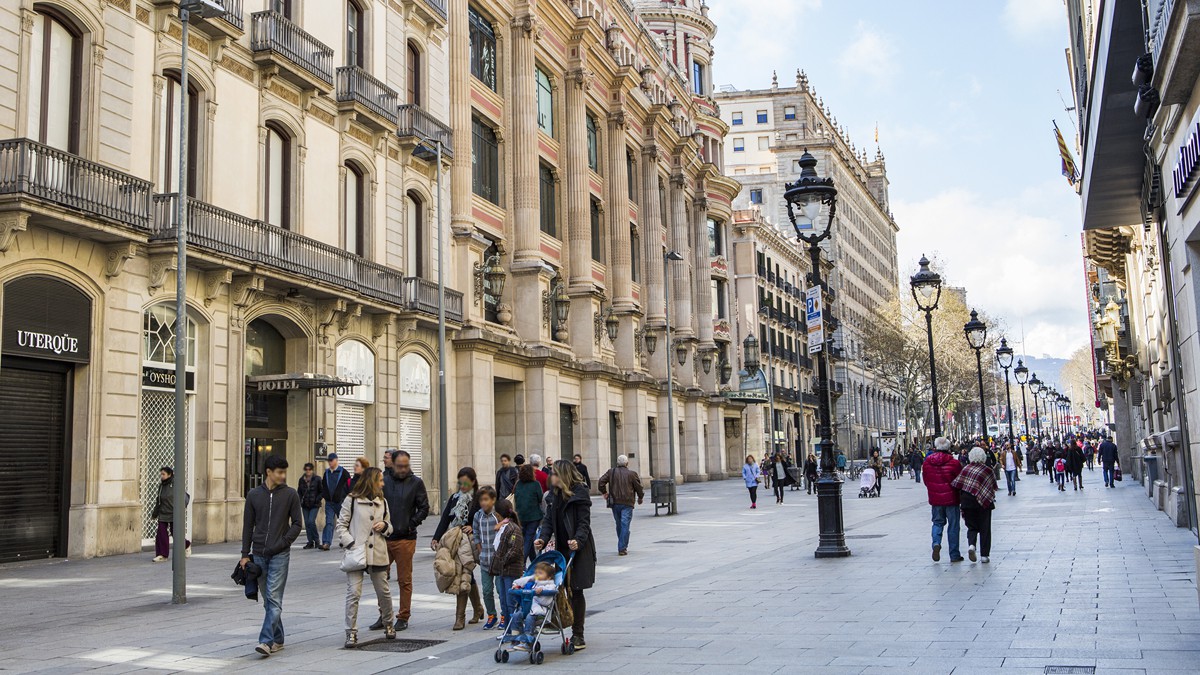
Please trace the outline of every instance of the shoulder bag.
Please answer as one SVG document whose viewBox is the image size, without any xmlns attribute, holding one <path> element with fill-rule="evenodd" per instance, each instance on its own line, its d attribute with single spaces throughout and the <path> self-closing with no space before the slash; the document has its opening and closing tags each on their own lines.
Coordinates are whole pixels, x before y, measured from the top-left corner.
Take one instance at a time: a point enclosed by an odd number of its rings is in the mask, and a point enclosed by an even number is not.
<svg viewBox="0 0 1200 675">
<path fill-rule="evenodd" d="M 365 570 L 367 566 L 366 561 L 366 549 L 362 546 L 355 547 L 356 542 L 352 542 L 350 546 L 345 549 L 339 569 L 344 572 L 356 572 Z M 351 512 L 349 520 L 351 527 L 353 523 L 354 505 L 357 500 L 352 498 L 351 505 Z"/>
</svg>

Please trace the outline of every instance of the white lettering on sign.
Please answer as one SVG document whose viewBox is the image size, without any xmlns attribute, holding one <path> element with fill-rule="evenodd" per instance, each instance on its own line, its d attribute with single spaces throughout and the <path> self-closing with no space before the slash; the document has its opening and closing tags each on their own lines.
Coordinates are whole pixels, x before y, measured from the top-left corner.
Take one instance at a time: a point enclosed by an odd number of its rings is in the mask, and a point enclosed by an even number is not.
<svg viewBox="0 0 1200 675">
<path fill-rule="evenodd" d="M 275 391 L 294 390 L 299 389 L 299 384 L 294 380 L 280 380 L 278 381 L 260 381 L 257 383 L 259 391 Z"/>
<path fill-rule="evenodd" d="M 414 353 L 408 353 L 400 359 L 400 408 L 415 410 L 430 410 L 431 395 L 431 371 L 429 363 L 422 357 Z"/>
<path fill-rule="evenodd" d="M 175 372 L 152 370 L 147 375 L 148 379 L 151 384 L 167 385 L 174 386 L 177 380 Z"/>
<path fill-rule="evenodd" d="M 1177 158 L 1172 175 L 1175 198 L 1181 198 L 1186 192 L 1200 164 L 1200 122 L 1196 122 L 1191 133 L 1182 145 L 1177 149 Z"/>
<path fill-rule="evenodd" d="M 348 340 L 338 346 L 336 354 L 338 379 L 356 383 L 357 387 L 342 388 L 336 393 L 337 399 L 369 404 L 375 403 L 374 395 L 376 371 L 375 355 L 366 344 L 356 340 Z"/>
<path fill-rule="evenodd" d="M 48 351 L 57 354 L 78 354 L 78 339 L 72 337 L 68 334 L 56 335 L 20 330 L 16 330 L 17 346 Z"/>
</svg>

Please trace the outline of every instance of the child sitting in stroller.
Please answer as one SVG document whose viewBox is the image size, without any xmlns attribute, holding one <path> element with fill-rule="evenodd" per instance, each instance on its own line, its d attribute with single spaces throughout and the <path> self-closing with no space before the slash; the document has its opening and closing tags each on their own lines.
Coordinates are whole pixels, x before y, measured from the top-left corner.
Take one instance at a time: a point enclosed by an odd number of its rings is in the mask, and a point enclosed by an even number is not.
<svg viewBox="0 0 1200 675">
<path fill-rule="evenodd" d="M 878 497 L 879 493 L 877 485 L 875 469 L 869 466 L 862 471 L 860 478 L 860 487 L 859 498 L 869 498 Z"/>
<path fill-rule="evenodd" d="M 534 628 L 539 617 L 545 617 L 549 608 L 554 604 L 557 587 L 554 578 L 554 566 L 545 562 L 540 562 L 535 565 L 534 574 L 519 578 L 514 581 L 512 588 L 517 590 L 524 589 L 533 591 L 533 595 L 522 599 L 520 607 L 516 609 L 509 623 L 516 630 L 515 649 L 527 650 L 533 639 Z"/>
</svg>

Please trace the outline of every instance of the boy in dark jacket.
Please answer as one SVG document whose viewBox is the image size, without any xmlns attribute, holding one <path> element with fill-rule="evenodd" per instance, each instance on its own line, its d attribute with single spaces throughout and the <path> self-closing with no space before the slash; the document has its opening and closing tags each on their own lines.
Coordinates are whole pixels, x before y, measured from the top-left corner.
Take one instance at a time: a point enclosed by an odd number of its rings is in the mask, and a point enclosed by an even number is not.
<svg viewBox="0 0 1200 675">
<path fill-rule="evenodd" d="M 509 597 L 509 591 L 515 579 L 523 575 L 524 551 L 525 547 L 522 529 L 517 520 L 515 511 L 508 500 L 501 500 L 495 503 L 494 509 L 499 519 L 495 535 L 497 543 L 488 573 L 495 575 L 500 604 L 499 627 L 505 627 L 508 619 L 512 614 L 518 602 L 516 597 Z"/>
<path fill-rule="evenodd" d="M 281 650 L 284 645 L 284 633 L 281 619 L 282 603 L 290 559 L 290 547 L 301 531 L 301 509 L 298 493 L 286 484 L 287 460 L 281 456 L 271 455 L 265 460 L 265 482 L 249 492 L 246 497 L 243 521 L 241 563 L 243 567 L 252 561 L 262 570 L 260 586 L 264 601 L 265 615 L 256 651 L 264 657 Z"/>
<path fill-rule="evenodd" d="M 315 521 L 323 500 L 323 492 L 320 478 L 315 475 L 315 466 L 311 463 L 305 463 L 304 472 L 300 479 L 297 487 L 304 519 L 304 525 L 307 541 L 303 549 L 312 549 L 321 547 L 320 534 Z"/>
</svg>

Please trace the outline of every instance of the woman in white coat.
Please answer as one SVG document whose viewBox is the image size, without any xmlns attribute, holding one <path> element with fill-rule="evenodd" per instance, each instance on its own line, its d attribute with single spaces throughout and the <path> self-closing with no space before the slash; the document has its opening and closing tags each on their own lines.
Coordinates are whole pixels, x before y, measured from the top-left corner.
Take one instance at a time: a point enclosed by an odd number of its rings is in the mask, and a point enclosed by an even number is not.
<svg viewBox="0 0 1200 675">
<path fill-rule="evenodd" d="M 393 607 L 388 578 L 389 561 L 386 538 L 393 531 L 386 501 L 383 497 L 383 475 L 379 467 L 366 468 L 342 505 L 335 528 L 335 539 L 345 552 L 342 567 L 347 573 L 347 591 L 345 611 L 346 635 L 345 648 L 358 646 L 356 623 L 364 573 L 369 575 L 375 590 L 387 639 L 394 639 L 396 635 L 393 619 Z"/>
</svg>

